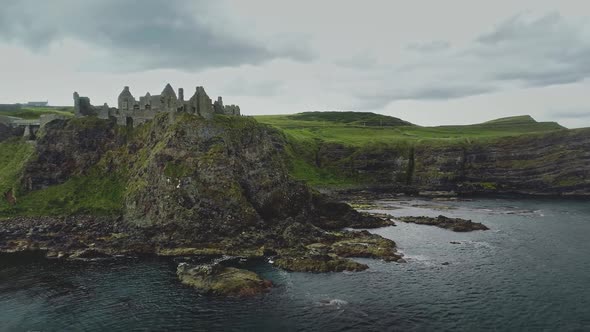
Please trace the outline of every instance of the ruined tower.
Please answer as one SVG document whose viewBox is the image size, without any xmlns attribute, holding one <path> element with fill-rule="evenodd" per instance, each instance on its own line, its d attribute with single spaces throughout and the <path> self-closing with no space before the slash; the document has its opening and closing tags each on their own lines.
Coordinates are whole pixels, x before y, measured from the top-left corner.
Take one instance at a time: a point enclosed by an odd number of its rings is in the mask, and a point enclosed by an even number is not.
<svg viewBox="0 0 590 332">
<path fill-rule="evenodd" d="M 216 114 L 224 114 L 224 110 L 222 97 L 220 95 L 217 100 L 217 101 L 214 102 L 213 107 Z"/>
<path fill-rule="evenodd" d="M 133 110 L 133 108 L 136 102 L 135 98 L 133 96 L 130 91 L 128 86 L 125 86 L 123 90 L 120 94 L 118 98 L 118 107 L 120 111 L 126 111 Z"/>
<path fill-rule="evenodd" d="M 189 102 L 190 108 L 191 108 L 190 112 L 201 116 L 208 119 L 213 117 L 214 111 L 212 101 L 206 93 L 202 86 L 197 86 L 195 93 L 191 98 Z"/>
<path fill-rule="evenodd" d="M 74 100 L 74 106 L 75 116 L 78 117 L 93 115 L 96 115 L 96 113 L 93 106 L 91 105 L 90 100 L 88 97 L 80 97 L 78 93 L 74 92 L 73 96 Z"/>
<path fill-rule="evenodd" d="M 99 111 L 98 116 L 101 119 L 109 119 L 109 107 L 107 103 L 104 103 L 102 107 Z"/>
<path fill-rule="evenodd" d="M 179 88 L 178 91 L 178 99 L 181 103 L 184 102 L 184 90 L 183 88 Z"/>
<path fill-rule="evenodd" d="M 167 84 L 160 96 L 161 104 L 161 109 L 162 111 L 171 112 L 176 112 L 177 108 L 177 103 L 178 99 L 174 90 L 170 84 Z"/>
<path fill-rule="evenodd" d="M 76 118 L 81 116 L 80 109 L 80 97 L 78 93 L 76 92 L 75 91 L 73 95 L 74 103 L 74 108 Z"/>
<path fill-rule="evenodd" d="M 153 107 L 151 105 L 152 101 L 151 99 L 151 95 L 148 91 L 145 96 L 141 97 L 140 96 L 139 105 L 140 110 L 149 110 Z"/>
</svg>

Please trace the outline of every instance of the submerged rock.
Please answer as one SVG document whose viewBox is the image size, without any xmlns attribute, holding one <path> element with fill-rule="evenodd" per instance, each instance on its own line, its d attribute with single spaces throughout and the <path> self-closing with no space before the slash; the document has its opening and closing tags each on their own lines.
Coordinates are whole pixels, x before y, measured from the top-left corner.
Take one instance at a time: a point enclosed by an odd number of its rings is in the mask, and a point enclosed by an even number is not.
<svg viewBox="0 0 590 332">
<path fill-rule="evenodd" d="M 401 217 L 397 218 L 397 220 L 408 223 L 413 223 L 423 225 L 429 225 L 451 230 L 457 232 L 468 232 L 478 230 L 489 230 L 489 228 L 481 223 L 473 222 L 469 220 L 458 218 L 451 218 L 440 215 L 437 217 L 428 217 L 424 216 L 414 217 Z"/>
<path fill-rule="evenodd" d="M 103 259 L 112 258 L 112 256 L 108 254 L 95 249 L 87 248 L 88 249 L 83 249 L 75 252 L 73 255 L 69 256 L 70 259 L 89 260 Z M 58 256 L 59 258 L 59 253 Z"/>
<path fill-rule="evenodd" d="M 215 264 L 193 265 L 186 263 L 180 263 L 177 268 L 177 275 L 182 283 L 195 288 L 201 293 L 213 295 L 250 296 L 262 293 L 268 290 L 272 287 L 272 283 L 259 277 L 256 273 L 249 271 L 232 267 L 226 267 L 220 264 Z"/>
</svg>

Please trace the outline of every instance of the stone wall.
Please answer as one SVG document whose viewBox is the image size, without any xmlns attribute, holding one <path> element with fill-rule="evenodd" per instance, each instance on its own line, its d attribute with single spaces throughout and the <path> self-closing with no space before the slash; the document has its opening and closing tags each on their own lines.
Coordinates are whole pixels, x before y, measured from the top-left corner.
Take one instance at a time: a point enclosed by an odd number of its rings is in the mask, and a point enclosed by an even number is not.
<svg viewBox="0 0 590 332">
<path fill-rule="evenodd" d="M 63 120 L 67 119 L 67 117 L 63 115 L 55 114 L 45 114 L 40 116 L 40 127 L 42 128 L 46 126 L 49 123 L 55 120 Z"/>
<path fill-rule="evenodd" d="M 91 105 L 90 99 L 87 97 L 80 97 L 78 93 L 74 91 L 74 107 L 75 115 L 76 117 L 89 116 L 94 116 L 98 115 L 98 111 L 95 107 Z"/>
</svg>

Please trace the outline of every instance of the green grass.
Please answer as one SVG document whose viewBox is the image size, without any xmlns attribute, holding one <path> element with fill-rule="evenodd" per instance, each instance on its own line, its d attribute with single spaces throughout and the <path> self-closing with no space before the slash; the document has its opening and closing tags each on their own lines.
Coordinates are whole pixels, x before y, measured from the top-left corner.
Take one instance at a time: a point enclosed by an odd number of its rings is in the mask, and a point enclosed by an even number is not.
<svg viewBox="0 0 590 332">
<path fill-rule="evenodd" d="M 33 145 L 21 139 L 11 139 L 0 143 L 0 208 L 8 206 L 4 198 L 4 193 L 10 190 L 14 191 L 15 186 L 17 186 L 23 167 L 26 162 L 33 153 L 34 149 Z"/>
<path fill-rule="evenodd" d="M 0 208 L 0 217 L 7 217 L 17 215 L 25 216 L 70 215 L 90 214 L 95 215 L 114 215 L 120 213 L 123 207 L 126 182 L 122 176 L 111 173 L 107 174 L 94 170 L 90 174 L 82 176 L 75 176 L 62 184 L 31 192 L 23 196 L 17 197 L 18 203 L 13 207 Z"/>
<path fill-rule="evenodd" d="M 64 183 L 43 189 L 30 192 L 25 192 L 22 187 L 21 178 L 22 172 L 26 164 L 34 154 L 34 144 L 19 138 L 15 138 L 0 143 L 0 217 L 23 216 L 56 215 L 91 214 L 96 215 L 110 215 L 119 213 L 123 207 L 127 181 L 125 167 L 121 167 L 118 171 L 106 171 L 105 163 L 100 163 L 82 175 L 75 175 Z M 4 197 L 4 193 L 11 190 L 18 201 L 16 205 L 10 206 Z"/>
<path fill-rule="evenodd" d="M 445 144 L 470 142 L 475 139 L 491 139 L 501 137 L 562 130 L 565 128 L 554 122 L 537 122 L 529 116 L 522 116 L 495 120 L 480 124 L 471 125 L 427 127 L 415 126 L 401 120 L 395 125 L 376 125 L 375 121 L 366 122 L 372 125 L 365 125 L 365 120 L 370 119 L 372 114 L 374 119 L 388 118 L 397 119 L 371 113 L 340 112 L 325 112 L 325 114 L 315 112 L 292 115 L 281 115 L 255 116 L 258 121 L 278 128 L 297 139 L 311 140 L 315 139 L 325 142 L 330 142 L 353 146 L 363 146 L 376 143 L 397 143 L 401 141 L 420 142 L 425 141 L 430 144 L 440 143 Z"/>
<path fill-rule="evenodd" d="M 388 149 L 394 149 L 402 155 L 409 155 L 415 145 L 475 144 L 510 136 L 518 136 L 523 139 L 535 139 L 551 133 L 573 135 L 577 130 L 567 130 L 555 123 L 540 123 L 528 116 L 499 119 L 480 124 L 463 126 L 419 127 L 395 118 L 371 113 L 333 112 L 317 113 L 311 112 L 295 115 L 257 116 L 256 120 L 282 130 L 288 144 L 285 151 L 292 176 L 314 186 L 344 187 L 367 183 L 362 174 L 346 174 L 340 169 L 327 167 L 321 164 L 321 148 L 323 144 L 334 143 L 346 146 L 355 151 L 342 160 L 340 166 L 346 165 L 355 159 L 358 152 L 377 154 Z M 64 215 L 81 214 L 110 215 L 119 213 L 123 208 L 125 197 L 135 190 L 140 190 L 146 183 L 134 180 L 129 172 L 129 165 L 133 165 L 134 169 L 145 167 L 152 155 L 164 146 L 157 145 L 151 150 L 143 149 L 130 156 L 126 148 L 111 151 L 105 155 L 99 164 L 81 175 L 76 175 L 62 184 L 23 194 L 20 189 L 22 169 L 34 152 L 34 147 L 31 143 L 15 138 L 0 143 L 0 195 L 12 189 L 17 199 L 17 206 L 9 206 L 4 197 L 0 196 L 0 218 L 18 215 Z M 252 118 L 242 118 L 217 116 L 213 121 L 219 126 L 224 126 L 237 136 L 240 132 L 260 129 Z M 130 140 L 146 140 L 151 125 L 144 125 L 130 130 L 124 127 L 117 127 L 118 134 Z M 71 125 L 83 128 L 107 125 L 105 121 L 94 118 L 71 119 Z M 179 177 L 191 171 L 181 164 L 168 163 L 163 172 L 168 176 Z M 200 120 L 188 115 L 183 115 L 178 124 Z M 34 108 L 36 116 L 55 109 Z M 108 164 L 116 164 L 118 171 L 105 172 Z M 551 179 L 571 184 L 578 179 Z M 480 183 L 483 188 L 492 189 L 495 183 Z M 8 111 L 0 111 L 0 115 L 7 115 Z"/>
<path fill-rule="evenodd" d="M 412 126 L 413 124 L 394 117 L 368 112 L 359 112 L 345 111 L 341 112 L 329 111 L 324 112 L 305 112 L 286 116 L 289 120 L 303 121 L 328 122 L 367 127 L 381 127 L 404 126 Z"/>
<path fill-rule="evenodd" d="M 475 125 L 424 127 L 414 125 L 399 119 L 372 113 L 350 112 L 309 112 L 293 115 L 277 115 L 255 116 L 258 121 L 275 127 L 283 131 L 289 144 L 288 153 L 291 176 L 304 181 L 311 185 L 318 186 L 340 187 L 364 183 L 368 180 L 359 175 L 343 174 L 341 170 L 318 165 L 318 157 L 322 144 L 340 144 L 364 152 L 377 153 L 382 150 L 392 149 L 408 155 L 414 146 L 427 145 L 427 146 L 484 144 L 495 141 L 503 137 L 544 135 L 553 132 L 566 132 L 565 128 L 554 122 L 538 122 L 529 116 L 521 116 L 499 119 Z M 355 158 L 353 153 L 350 158 Z M 484 186 L 490 187 L 491 183 Z"/>
<path fill-rule="evenodd" d="M 357 179 L 351 178 L 329 169 L 317 167 L 314 161 L 316 157 L 316 153 L 319 148 L 318 141 L 308 139 L 303 137 L 295 137 L 289 134 L 286 134 L 288 144 L 286 151 L 289 163 L 289 170 L 292 177 L 296 179 L 304 181 L 308 184 L 314 186 L 324 186 L 341 187 L 358 184 Z"/>
<path fill-rule="evenodd" d="M 49 114 L 64 115 L 62 116 L 73 117 L 74 115 L 74 111 L 72 107 L 26 107 L 20 108 L 16 107 L 12 109 L 0 110 L 0 116 L 7 116 L 16 117 L 29 120 L 39 119 L 41 115 Z"/>
<path fill-rule="evenodd" d="M 521 124 L 529 124 L 536 123 L 536 120 L 529 115 L 521 115 L 519 116 L 515 116 L 500 118 L 484 122 L 483 124 L 506 124 L 510 125 Z"/>
</svg>

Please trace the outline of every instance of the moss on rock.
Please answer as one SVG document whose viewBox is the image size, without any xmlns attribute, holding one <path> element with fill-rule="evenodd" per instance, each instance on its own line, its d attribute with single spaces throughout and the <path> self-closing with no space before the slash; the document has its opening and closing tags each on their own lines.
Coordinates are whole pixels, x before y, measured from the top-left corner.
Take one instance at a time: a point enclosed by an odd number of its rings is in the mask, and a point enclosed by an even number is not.
<svg viewBox="0 0 590 332">
<path fill-rule="evenodd" d="M 181 282 L 194 288 L 203 293 L 212 295 L 237 296 L 251 296 L 265 292 L 272 287 L 272 283 L 259 277 L 256 273 L 249 271 L 232 267 L 226 267 L 219 264 L 193 265 L 186 263 L 180 263 L 177 268 L 177 275 Z"/>
<path fill-rule="evenodd" d="M 399 217 L 398 220 L 404 222 L 409 223 L 413 223 L 423 225 L 427 225 L 436 226 L 440 228 L 448 229 L 457 232 L 468 232 L 478 230 L 489 230 L 489 228 L 481 223 L 473 222 L 469 220 L 458 218 L 451 218 L 440 215 L 436 218 L 423 216 L 415 217 L 407 216 L 409 217 Z"/>
<path fill-rule="evenodd" d="M 368 269 L 368 266 L 351 260 L 338 257 L 334 255 L 312 255 L 314 256 L 294 257 L 282 257 L 275 260 L 274 262 L 277 267 L 284 269 L 288 271 L 299 272 L 324 273 L 329 272 L 356 271 L 362 271 Z"/>
<path fill-rule="evenodd" d="M 344 236 L 344 239 L 334 242 L 331 246 L 331 252 L 341 257 L 357 257 L 383 259 L 385 261 L 399 261 L 402 257 L 396 250 L 396 245 L 394 241 L 382 237 L 378 235 L 372 234 L 366 231 L 361 232 L 356 232 L 351 235 Z"/>
</svg>

